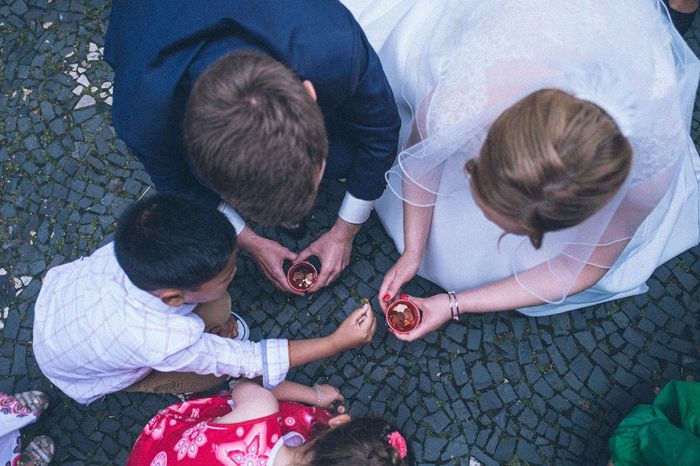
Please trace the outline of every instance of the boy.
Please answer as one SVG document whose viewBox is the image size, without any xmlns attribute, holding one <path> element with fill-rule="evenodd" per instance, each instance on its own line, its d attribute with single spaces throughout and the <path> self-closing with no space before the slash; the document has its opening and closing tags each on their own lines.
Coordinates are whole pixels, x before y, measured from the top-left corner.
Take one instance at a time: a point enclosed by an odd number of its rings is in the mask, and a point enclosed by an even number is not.
<svg viewBox="0 0 700 466">
<path fill-rule="evenodd" d="M 35 307 L 34 336 L 34 354 L 43 373 L 63 391 L 78 402 L 87 404 L 106 394 L 122 390 L 161 393 L 205 390 L 220 385 L 229 376 L 262 377 L 265 386 L 275 386 L 283 380 L 289 368 L 322 358 L 370 342 L 377 324 L 369 306 L 358 309 L 330 336 L 300 341 L 273 339 L 251 342 L 236 341 L 228 337 L 236 334 L 230 314 L 231 301 L 227 289 L 235 272 L 235 231 L 223 215 L 216 210 L 172 194 L 159 194 L 134 204 L 120 218 L 114 240 L 88 257 L 54 268 L 48 272 Z"/>
</svg>

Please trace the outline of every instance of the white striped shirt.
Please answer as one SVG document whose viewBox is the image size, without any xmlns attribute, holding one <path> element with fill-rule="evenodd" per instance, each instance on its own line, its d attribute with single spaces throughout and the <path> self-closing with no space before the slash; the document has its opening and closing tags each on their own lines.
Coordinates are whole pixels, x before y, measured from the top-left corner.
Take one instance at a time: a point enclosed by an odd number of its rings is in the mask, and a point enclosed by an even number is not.
<svg viewBox="0 0 700 466">
<path fill-rule="evenodd" d="M 204 332 L 204 323 L 193 311 L 195 304 L 186 304 L 176 308 L 166 305 L 157 297 L 134 286 L 119 265 L 114 254 L 113 243 L 109 243 L 88 257 L 53 268 L 47 274 L 36 303 L 33 334 L 33 352 L 43 373 L 66 394 L 80 403 L 89 403 L 103 395 L 124 389 L 145 377 L 151 370 L 187 372 L 252 378 L 263 375 L 264 385 L 272 387 L 283 381 L 289 368 L 288 341 L 283 339 L 272 339 L 259 342 L 239 342 Z"/>
</svg>

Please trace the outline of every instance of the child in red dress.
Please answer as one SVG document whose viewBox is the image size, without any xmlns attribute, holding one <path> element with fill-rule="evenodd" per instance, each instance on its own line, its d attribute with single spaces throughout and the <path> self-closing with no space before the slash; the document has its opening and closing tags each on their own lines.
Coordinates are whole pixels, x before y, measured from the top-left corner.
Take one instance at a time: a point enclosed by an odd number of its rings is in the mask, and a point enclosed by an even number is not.
<svg viewBox="0 0 700 466">
<path fill-rule="evenodd" d="M 325 385 L 310 387 L 286 381 L 271 392 L 248 380 L 243 380 L 232 389 L 231 396 L 196 399 L 171 406 L 159 412 L 144 428 L 136 442 L 126 466 L 208 465 L 253 466 L 318 465 L 340 465 L 401 466 L 410 464 L 406 441 L 396 427 L 381 419 L 351 419 L 342 406 L 334 416 L 326 407 L 344 398 L 335 387 Z M 317 405 L 308 406 L 297 402 Z"/>
</svg>

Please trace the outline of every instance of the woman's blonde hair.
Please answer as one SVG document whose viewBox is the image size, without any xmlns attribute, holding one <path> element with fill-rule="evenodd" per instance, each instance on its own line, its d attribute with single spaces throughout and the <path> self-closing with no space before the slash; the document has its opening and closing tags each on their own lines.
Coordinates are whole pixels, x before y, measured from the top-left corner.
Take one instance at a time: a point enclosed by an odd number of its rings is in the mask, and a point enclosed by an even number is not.
<svg viewBox="0 0 700 466">
<path fill-rule="evenodd" d="M 466 168 L 479 201 L 505 217 L 512 219 L 531 240 L 534 247 L 539 249 L 545 232 L 559 230 L 579 224 L 603 207 L 621 187 L 630 171 L 632 160 L 632 147 L 613 119 L 600 107 L 556 89 L 545 89 L 530 94 L 503 112 L 491 126 L 478 158 L 467 161 Z"/>
</svg>

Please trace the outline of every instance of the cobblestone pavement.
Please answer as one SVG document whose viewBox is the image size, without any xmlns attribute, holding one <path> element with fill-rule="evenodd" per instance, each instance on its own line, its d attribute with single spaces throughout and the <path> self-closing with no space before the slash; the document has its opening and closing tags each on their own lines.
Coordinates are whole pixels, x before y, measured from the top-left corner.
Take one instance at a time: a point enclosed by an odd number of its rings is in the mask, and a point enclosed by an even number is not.
<svg viewBox="0 0 700 466">
<path fill-rule="evenodd" d="M 412 344 L 402 344 L 381 325 L 371 346 L 293 371 L 290 378 L 304 383 L 327 382 L 341 386 L 354 414 L 370 413 L 394 418 L 410 436 L 420 464 L 467 464 L 471 455 L 485 464 L 604 464 L 608 457 L 607 439 L 620 419 L 637 403 L 651 400 L 653 386 L 678 376 L 683 360 L 698 355 L 700 336 L 698 286 L 700 248 L 696 248 L 660 267 L 649 282 L 649 294 L 546 318 L 527 318 L 515 312 L 470 317 Z M 85 408 L 69 400 L 43 377 L 32 355 L 33 305 L 47 268 L 88 254 L 111 237 L 115 216 L 149 188 L 149 178 L 116 135 L 110 123 L 112 69 L 102 61 L 102 44 L 109 14 L 109 2 L 81 0 L 3 0 L 0 4 L 0 262 L 0 390 L 11 393 L 39 387 L 50 394 L 52 406 L 42 419 L 25 430 L 25 439 L 46 432 L 57 440 L 56 465 L 122 464 L 143 423 L 159 409 L 178 400 L 174 397 L 130 394 L 110 395 Z M 247 257 L 240 258 L 238 275 L 230 290 L 237 308 L 249 319 L 256 339 L 264 336 L 302 338 L 328 333 L 366 296 L 375 300 L 382 274 L 399 256 L 374 215 L 356 239 L 351 265 L 333 287 L 308 298 L 291 298 L 274 291 Z M 311 234 L 298 243 L 282 240 L 295 249 L 303 248 L 330 218 L 340 201 L 342 184 L 329 183 L 311 221 Z M 416 295 L 440 292 L 430 283 L 416 279 L 407 290 Z M 700 33 L 696 27 L 689 40 L 697 52 Z M 697 138 L 698 119 L 692 125 Z"/>
</svg>

